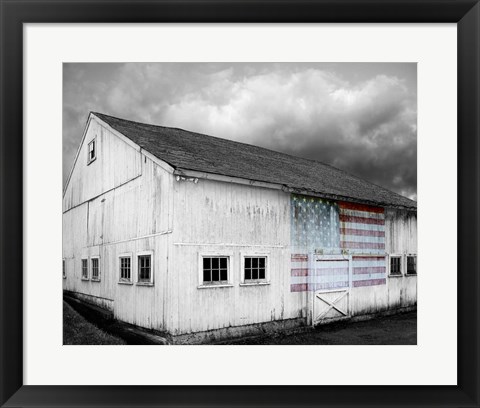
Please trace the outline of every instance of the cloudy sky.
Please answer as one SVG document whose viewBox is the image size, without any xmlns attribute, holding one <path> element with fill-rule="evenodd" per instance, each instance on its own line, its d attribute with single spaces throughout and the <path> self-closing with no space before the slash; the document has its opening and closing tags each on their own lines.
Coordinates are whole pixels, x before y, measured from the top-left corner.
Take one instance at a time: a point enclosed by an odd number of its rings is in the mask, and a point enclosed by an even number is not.
<svg viewBox="0 0 480 408">
<path fill-rule="evenodd" d="M 342 169 L 416 200 L 417 168 L 417 99 L 416 64 L 408 63 L 131 63 L 124 64 L 88 63 L 67 63 L 63 70 L 63 178 L 65 183 L 71 168 L 89 112 L 95 111 L 131 120 L 180 128 L 252 144 L 295 155 L 321 161 Z"/>
</svg>

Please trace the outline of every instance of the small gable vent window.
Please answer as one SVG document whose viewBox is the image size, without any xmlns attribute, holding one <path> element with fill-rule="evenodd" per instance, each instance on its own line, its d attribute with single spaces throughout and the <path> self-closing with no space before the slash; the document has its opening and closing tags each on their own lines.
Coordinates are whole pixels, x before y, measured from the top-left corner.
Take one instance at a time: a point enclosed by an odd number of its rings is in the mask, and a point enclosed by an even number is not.
<svg viewBox="0 0 480 408">
<path fill-rule="evenodd" d="M 95 160 L 96 158 L 96 139 L 93 139 L 88 145 L 88 160 L 87 164 L 89 164 Z"/>
</svg>

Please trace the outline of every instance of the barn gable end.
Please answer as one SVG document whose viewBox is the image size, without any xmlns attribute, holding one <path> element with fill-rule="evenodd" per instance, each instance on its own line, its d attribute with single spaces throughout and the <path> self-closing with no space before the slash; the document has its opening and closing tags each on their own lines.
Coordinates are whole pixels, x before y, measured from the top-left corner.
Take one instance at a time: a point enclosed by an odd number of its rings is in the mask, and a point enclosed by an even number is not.
<svg viewBox="0 0 480 408">
<path fill-rule="evenodd" d="M 142 327 L 164 329 L 164 303 L 168 264 L 168 246 L 173 223 L 172 185 L 174 177 L 168 167 L 121 135 L 110 129 L 108 125 L 91 115 L 68 182 L 65 188 L 63 206 L 63 257 L 66 275 L 62 285 L 65 290 L 87 302 L 112 310 L 116 318 Z M 137 282 L 139 269 L 139 258 L 143 255 L 151 255 L 151 281 L 147 284 Z M 130 280 L 121 279 L 120 258 L 128 258 Z M 88 163 L 88 145 L 94 139 L 96 143 L 95 159 Z M 99 275 L 95 280 L 93 267 L 98 261 Z M 87 277 L 83 277 L 82 264 L 83 260 L 87 266 Z"/>
<path fill-rule="evenodd" d="M 105 124 L 93 115 L 90 115 L 82 141 L 77 153 L 72 170 L 64 191 L 64 211 L 68 210 L 104 193 L 122 185 L 141 175 L 141 159 L 140 148 L 131 143 L 127 143 L 108 130 Z M 93 142 L 95 146 L 95 158 L 89 161 L 89 147 Z"/>
</svg>

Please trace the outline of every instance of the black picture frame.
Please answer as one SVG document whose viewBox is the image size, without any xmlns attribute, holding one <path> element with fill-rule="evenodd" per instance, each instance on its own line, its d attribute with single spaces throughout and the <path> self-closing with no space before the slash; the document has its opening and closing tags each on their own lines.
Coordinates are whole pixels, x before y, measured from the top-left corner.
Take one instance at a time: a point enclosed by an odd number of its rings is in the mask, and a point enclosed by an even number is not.
<svg viewBox="0 0 480 408">
<path fill-rule="evenodd" d="M 479 288 L 479 165 L 480 108 L 479 101 L 480 51 L 480 0 L 270 0 L 184 0 L 180 1 L 144 0 L 106 1 L 0 0 L 1 26 L 1 84 L 0 187 L 1 191 L 0 292 L 1 306 L 0 339 L 0 405 L 7 407 L 73 406 L 77 407 L 128 406 L 335 406 L 392 406 L 479 407 Z M 23 47 L 23 23 L 46 23 L 196 22 L 249 23 L 307 22 L 430 23 L 448 22 L 457 24 L 458 34 L 458 340 L 458 386 L 208 386 L 27 386 L 23 385 L 23 221 Z M 438 191 L 440 206 L 445 199 L 455 200 L 453 191 Z"/>
</svg>

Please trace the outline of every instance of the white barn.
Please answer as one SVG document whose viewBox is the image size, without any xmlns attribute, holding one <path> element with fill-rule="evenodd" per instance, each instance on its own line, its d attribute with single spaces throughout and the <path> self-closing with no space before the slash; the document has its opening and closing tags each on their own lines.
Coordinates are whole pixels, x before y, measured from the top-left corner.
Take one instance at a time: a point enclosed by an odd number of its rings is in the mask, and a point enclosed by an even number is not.
<svg viewBox="0 0 480 408">
<path fill-rule="evenodd" d="M 327 165 L 249 145 L 177 129 L 138 123 L 91 112 L 63 196 L 63 290 L 81 300 L 112 311 L 116 319 L 144 328 L 162 332 L 174 343 L 199 343 L 218 338 L 237 336 L 412 309 L 416 307 L 417 289 L 417 239 L 416 202 Z"/>
</svg>

